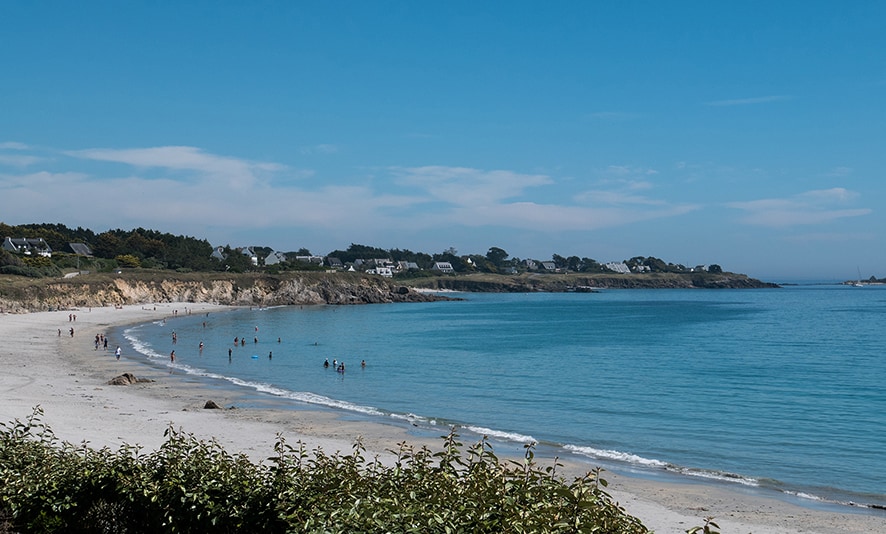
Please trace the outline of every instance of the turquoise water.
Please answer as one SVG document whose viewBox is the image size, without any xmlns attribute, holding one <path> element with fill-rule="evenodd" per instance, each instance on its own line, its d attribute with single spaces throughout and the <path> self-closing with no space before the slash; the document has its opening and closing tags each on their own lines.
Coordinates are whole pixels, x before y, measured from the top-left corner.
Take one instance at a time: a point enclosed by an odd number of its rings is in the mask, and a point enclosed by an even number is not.
<svg viewBox="0 0 886 534">
<path fill-rule="evenodd" d="M 532 440 L 557 454 L 632 472 L 665 473 L 776 491 L 814 501 L 886 506 L 886 395 L 882 389 L 886 380 L 886 287 L 797 286 L 762 290 L 626 290 L 584 294 L 462 294 L 466 301 L 390 305 L 288 307 L 181 316 L 128 329 L 125 335 L 152 365 L 169 366 L 169 350 L 176 349 L 178 371 L 244 390 L 252 399 L 272 398 L 286 406 L 321 405 L 359 416 L 398 421 L 442 435 L 454 424 L 468 441 L 475 434 L 488 434 L 506 447 Z M 344 374 L 323 367 L 323 359 L 345 361 Z M 233 346 L 234 336 L 247 338 L 246 346 Z"/>
</svg>

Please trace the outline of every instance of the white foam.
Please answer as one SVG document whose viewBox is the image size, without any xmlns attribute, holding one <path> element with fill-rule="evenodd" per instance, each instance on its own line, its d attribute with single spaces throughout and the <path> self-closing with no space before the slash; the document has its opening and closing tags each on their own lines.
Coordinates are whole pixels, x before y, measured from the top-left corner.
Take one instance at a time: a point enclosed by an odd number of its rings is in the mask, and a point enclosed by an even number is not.
<svg viewBox="0 0 886 534">
<path fill-rule="evenodd" d="M 619 461 L 647 467 L 658 467 L 662 468 L 667 467 L 666 463 L 659 460 L 645 458 L 634 454 L 620 451 L 599 449 L 584 446 L 566 445 L 564 448 L 574 453 L 594 458 Z"/>
<path fill-rule="evenodd" d="M 472 432 L 493 438 L 500 439 L 522 443 L 536 443 L 537 441 L 533 437 L 519 434 L 495 430 L 483 427 L 475 426 L 465 426 L 466 429 Z"/>
</svg>

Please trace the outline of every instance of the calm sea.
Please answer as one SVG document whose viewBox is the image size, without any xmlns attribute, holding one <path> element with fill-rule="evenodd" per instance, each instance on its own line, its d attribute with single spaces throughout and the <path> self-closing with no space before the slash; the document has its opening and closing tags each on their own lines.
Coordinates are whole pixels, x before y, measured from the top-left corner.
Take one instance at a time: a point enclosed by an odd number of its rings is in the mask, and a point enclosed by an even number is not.
<svg viewBox="0 0 886 534">
<path fill-rule="evenodd" d="M 754 487 L 812 501 L 886 506 L 886 333 L 886 287 L 821 286 L 755 290 L 615 290 L 589 294 L 461 294 L 465 301 L 412 304 L 284 307 L 181 316 L 127 329 L 126 336 L 142 359 L 156 366 L 169 366 L 169 351 L 176 349 L 178 372 L 191 374 L 214 385 L 240 389 L 245 403 L 273 403 L 298 409 L 309 405 L 338 410 L 355 417 L 380 418 L 440 436 L 455 424 L 467 442 L 485 433 L 507 449 L 531 440 L 548 452 L 639 475 L 691 477 L 696 480 Z M 345 373 L 334 371 L 332 361 L 345 363 Z M 246 338 L 245 346 L 232 344 L 235 337 Z"/>
</svg>

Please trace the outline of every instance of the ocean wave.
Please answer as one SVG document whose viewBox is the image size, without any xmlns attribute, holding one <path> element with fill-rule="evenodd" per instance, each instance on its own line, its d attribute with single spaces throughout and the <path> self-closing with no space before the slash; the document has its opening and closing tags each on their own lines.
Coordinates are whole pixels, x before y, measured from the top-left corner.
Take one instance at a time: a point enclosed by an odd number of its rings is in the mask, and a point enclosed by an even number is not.
<svg viewBox="0 0 886 534">
<path fill-rule="evenodd" d="M 464 428 L 474 433 L 487 436 L 492 438 L 522 443 L 535 443 L 538 441 L 530 436 L 520 434 L 495 430 L 483 427 L 467 425 Z"/>
<path fill-rule="evenodd" d="M 564 448 L 569 451 L 580 455 L 599 459 L 610 460 L 648 467 L 668 468 L 668 464 L 659 460 L 645 458 L 637 455 L 625 452 L 613 450 L 599 449 L 585 446 L 565 445 Z"/>
</svg>

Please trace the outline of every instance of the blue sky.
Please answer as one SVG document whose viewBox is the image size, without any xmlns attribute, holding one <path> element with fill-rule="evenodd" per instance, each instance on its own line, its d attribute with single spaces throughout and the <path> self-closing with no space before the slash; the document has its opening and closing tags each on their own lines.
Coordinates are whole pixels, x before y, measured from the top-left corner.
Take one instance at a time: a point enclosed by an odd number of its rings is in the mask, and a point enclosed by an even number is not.
<svg viewBox="0 0 886 534">
<path fill-rule="evenodd" d="M 549 259 L 553 253 L 613 261 L 640 255 L 688 265 L 713 263 L 763 279 L 846 279 L 886 275 L 886 35 L 884 2 L 206 2 L 4 2 L 0 8 L 0 221 L 9 224 L 56 222 L 95 230 L 145 228 L 205 238 L 215 245 L 262 245 L 289 252 L 304 247 L 319 255 L 356 244 L 430 252 L 484 253 L 494 245 L 519 258 Z"/>
</svg>

